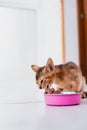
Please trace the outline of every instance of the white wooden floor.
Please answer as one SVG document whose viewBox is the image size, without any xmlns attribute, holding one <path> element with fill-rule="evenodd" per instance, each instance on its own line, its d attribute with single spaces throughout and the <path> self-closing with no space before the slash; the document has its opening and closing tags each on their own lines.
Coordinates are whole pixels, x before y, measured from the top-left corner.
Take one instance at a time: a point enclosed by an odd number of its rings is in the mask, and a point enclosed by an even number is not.
<svg viewBox="0 0 87 130">
<path fill-rule="evenodd" d="M 87 130 L 87 99 L 83 100 L 82 98 L 82 101 L 80 105 L 72 106 L 64 106 L 60 107 L 56 106 L 46 106 L 44 102 L 40 102 L 34 103 L 35 102 L 18 103 L 0 104 L 0 130 Z"/>
</svg>

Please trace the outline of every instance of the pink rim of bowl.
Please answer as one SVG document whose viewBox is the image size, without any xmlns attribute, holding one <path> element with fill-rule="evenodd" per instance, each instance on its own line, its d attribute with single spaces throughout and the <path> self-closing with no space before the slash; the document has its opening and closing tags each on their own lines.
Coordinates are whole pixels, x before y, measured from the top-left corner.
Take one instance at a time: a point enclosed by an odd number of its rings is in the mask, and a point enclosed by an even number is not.
<svg viewBox="0 0 87 130">
<path fill-rule="evenodd" d="M 63 106 L 76 105 L 81 103 L 81 93 L 76 93 L 74 94 L 44 94 L 45 103 L 48 105 L 55 106 Z"/>
</svg>

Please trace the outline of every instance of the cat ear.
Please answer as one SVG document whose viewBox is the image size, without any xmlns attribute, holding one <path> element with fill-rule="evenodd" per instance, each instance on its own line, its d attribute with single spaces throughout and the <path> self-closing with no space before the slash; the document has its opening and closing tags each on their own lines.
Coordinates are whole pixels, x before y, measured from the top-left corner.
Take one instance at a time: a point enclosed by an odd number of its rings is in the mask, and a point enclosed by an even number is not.
<svg viewBox="0 0 87 130">
<path fill-rule="evenodd" d="M 47 61 L 47 63 L 45 67 L 46 71 L 49 72 L 54 71 L 55 67 L 52 59 L 50 57 Z"/>
<path fill-rule="evenodd" d="M 32 70 L 36 72 L 38 71 L 40 67 L 36 65 L 31 65 Z"/>
</svg>

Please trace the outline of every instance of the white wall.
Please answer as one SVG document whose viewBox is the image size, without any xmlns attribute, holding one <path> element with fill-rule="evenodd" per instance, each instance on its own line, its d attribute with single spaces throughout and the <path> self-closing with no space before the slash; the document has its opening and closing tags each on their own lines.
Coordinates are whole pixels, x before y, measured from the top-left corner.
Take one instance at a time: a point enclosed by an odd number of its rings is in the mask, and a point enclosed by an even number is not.
<svg viewBox="0 0 87 130">
<path fill-rule="evenodd" d="M 16 102 L 35 101 L 39 101 L 43 100 L 43 92 L 41 91 L 36 87 L 34 73 L 31 69 L 31 64 L 45 65 L 46 61 L 48 57 L 52 57 L 54 60 L 55 64 L 63 63 L 62 62 L 62 57 L 61 36 L 61 32 L 60 5 L 60 1 L 58 0 L 47 0 L 33 1 L 29 0 L 27 5 L 27 1 L 13 0 L 8 1 L 8 2 L 4 0 L 4 2 L 0 0 L 0 5 L 3 7 L 0 7 L 0 98 L 0 102 Z"/>
<path fill-rule="evenodd" d="M 78 28 L 77 23 L 77 11 L 76 0 L 64 0 L 64 16 L 65 26 L 64 24 L 65 28 L 65 51 L 66 55 L 65 53 L 66 62 L 69 61 L 73 61 L 77 63 L 78 65 L 79 63 L 79 58 L 78 53 L 79 55 L 78 46 L 78 31 L 77 26 Z"/>
</svg>

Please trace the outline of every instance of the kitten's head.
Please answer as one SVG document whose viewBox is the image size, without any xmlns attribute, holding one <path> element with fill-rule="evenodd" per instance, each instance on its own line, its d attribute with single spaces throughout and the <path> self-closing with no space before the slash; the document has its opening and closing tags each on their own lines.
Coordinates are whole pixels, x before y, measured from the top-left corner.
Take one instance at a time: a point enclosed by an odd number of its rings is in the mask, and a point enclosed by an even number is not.
<svg viewBox="0 0 87 130">
<path fill-rule="evenodd" d="M 43 88 L 49 87 L 49 86 L 52 82 L 53 77 L 55 68 L 53 61 L 50 57 L 47 61 L 46 66 L 40 67 L 36 65 L 32 65 L 31 67 L 32 69 L 36 74 L 36 83 L 40 89 L 45 89 Z"/>
</svg>

